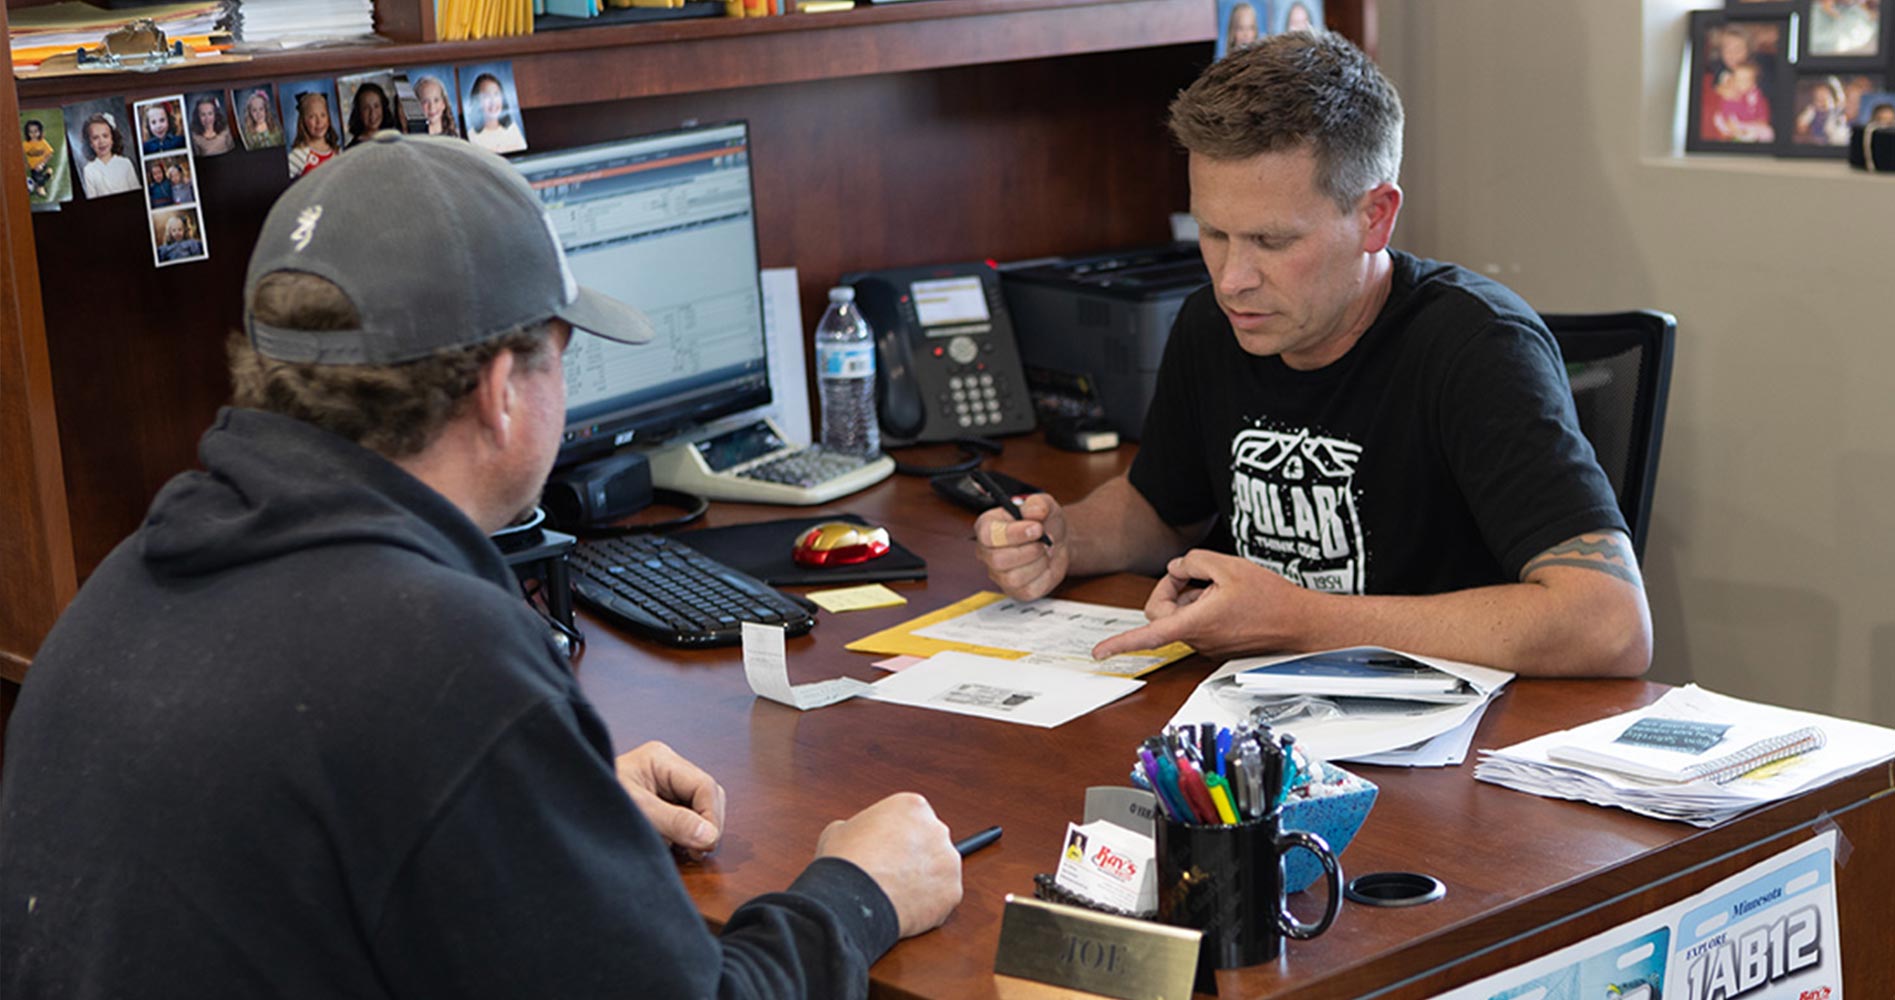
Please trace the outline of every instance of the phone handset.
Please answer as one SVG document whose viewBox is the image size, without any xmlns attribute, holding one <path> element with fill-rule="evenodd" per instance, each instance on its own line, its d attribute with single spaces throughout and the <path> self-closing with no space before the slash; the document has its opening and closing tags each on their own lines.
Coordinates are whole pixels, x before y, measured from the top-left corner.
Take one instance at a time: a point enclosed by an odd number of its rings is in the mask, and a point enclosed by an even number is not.
<svg viewBox="0 0 1895 1000">
<path fill-rule="evenodd" d="M 900 320 L 896 292 L 889 282 L 874 277 L 855 281 L 858 307 L 875 332 L 877 411 L 885 443 L 894 446 L 914 442 L 926 425 L 927 415 L 914 367 L 914 359 L 907 332 Z"/>
</svg>

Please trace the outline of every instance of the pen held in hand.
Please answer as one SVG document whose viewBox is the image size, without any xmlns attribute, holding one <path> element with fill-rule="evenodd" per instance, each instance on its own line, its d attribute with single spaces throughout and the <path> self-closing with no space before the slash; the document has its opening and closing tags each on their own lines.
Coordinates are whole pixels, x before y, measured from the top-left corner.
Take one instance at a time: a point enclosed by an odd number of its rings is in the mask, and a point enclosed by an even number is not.
<svg viewBox="0 0 1895 1000">
<path fill-rule="evenodd" d="M 954 847 L 960 856 L 965 857 L 993 843 L 999 839 L 1004 829 L 1000 826 L 993 826 L 954 843 Z"/>
<path fill-rule="evenodd" d="M 969 474 L 990 497 L 1016 521 L 1024 520 L 1023 514 L 1008 492 L 999 486 L 985 470 L 974 469 Z M 1054 544 L 1043 528 L 1039 538 L 1040 542 L 1049 548 Z"/>
</svg>

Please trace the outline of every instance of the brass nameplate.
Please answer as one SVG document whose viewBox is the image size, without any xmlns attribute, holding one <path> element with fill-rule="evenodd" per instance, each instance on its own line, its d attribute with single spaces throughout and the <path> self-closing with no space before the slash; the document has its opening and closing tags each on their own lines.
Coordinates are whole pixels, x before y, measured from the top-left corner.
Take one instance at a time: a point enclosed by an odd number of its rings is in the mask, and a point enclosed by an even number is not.
<svg viewBox="0 0 1895 1000">
<path fill-rule="evenodd" d="M 1126 1000 L 1187 1000 L 1192 994 L 1201 932 L 1010 895 L 1006 900 L 994 972 Z"/>
</svg>

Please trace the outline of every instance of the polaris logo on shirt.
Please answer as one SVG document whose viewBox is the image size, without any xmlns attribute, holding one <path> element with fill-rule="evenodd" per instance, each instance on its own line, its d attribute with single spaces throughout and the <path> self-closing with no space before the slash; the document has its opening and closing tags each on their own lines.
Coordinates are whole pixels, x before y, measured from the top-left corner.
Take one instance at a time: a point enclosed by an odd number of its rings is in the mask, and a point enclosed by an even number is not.
<svg viewBox="0 0 1895 1000">
<path fill-rule="evenodd" d="M 1314 436 L 1307 430 L 1284 432 L 1252 428 L 1239 433 L 1232 441 L 1233 536 L 1238 554 L 1309 589 L 1340 593 L 1363 593 L 1366 579 L 1366 553 L 1353 485 L 1354 472 L 1362 452 L 1361 446 L 1341 439 Z"/>
</svg>

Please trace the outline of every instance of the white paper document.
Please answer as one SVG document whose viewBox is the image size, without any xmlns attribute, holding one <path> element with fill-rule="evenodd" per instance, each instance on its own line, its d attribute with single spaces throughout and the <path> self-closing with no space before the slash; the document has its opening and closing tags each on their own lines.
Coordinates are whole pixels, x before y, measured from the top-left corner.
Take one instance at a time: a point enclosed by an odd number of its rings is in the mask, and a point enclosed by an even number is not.
<svg viewBox="0 0 1895 1000">
<path fill-rule="evenodd" d="M 762 410 L 764 414 L 773 417 L 789 443 L 800 445 L 813 441 L 803 349 L 804 340 L 800 314 L 797 272 L 795 268 L 767 268 L 760 271 L 764 325 L 766 330 L 768 374 L 774 401 Z"/>
<path fill-rule="evenodd" d="M 1050 729 L 1105 705 L 1143 686 L 1142 680 L 1094 675 L 1054 666 L 1041 666 L 959 652 L 942 652 L 877 682 L 864 695 L 874 700 L 1041 727 Z"/>
<path fill-rule="evenodd" d="M 1492 700 L 1488 699 L 1481 702 L 1474 713 L 1456 727 L 1417 744 L 1387 752 L 1361 755 L 1351 758 L 1354 763 L 1415 767 L 1440 767 L 1457 766 L 1465 761 L 1478 726 Z"/>
<path fill-rule="evenodd" d="M 1644 815 L 1711 826 L 1748 809 L 1791 796 L 1895 756 L 1895 730 L 1854 721 L 1743 701 L 1689 685 L 1669 692 L 1651 706 L 1569 730 L 1561 730 L 1499 750 L 1481 750 L 1475 778 L 1530 793 L 1623 808 Z M 1615 732 L 1642 717 L 1739 721 L 1770 717 L 1779 728 L 1811 726 L 1821 729 L 1827 742 L 1819 748 L 1767 764 L 1722 783 L 1707 778 L 1679 783 L 1647 780 L 1554 759 L 1549 753 L 1560 747 L 1587 743 L 1596 731 Z"/>
<path fill-rule="evenodd" d="M 852 698 L 871 689 L 873 685 L 853 678 L 839 677 L 826 681 L 792 685 L 788 677 L 783 627 L 746 622 L 742 624 L 742 648 L 746 679 L 752 691 L 759 696 L 802 710 L 822 707 Z"/>
<path fill-rule="evenodd" d="M 1452 754 L 1452 745 L 1430 746 L 1429 741 L 1465 727 L 1468 739 L 1488 703 L 1514 675 L 1506 671 L 1410 653 L 1400 654 L 1463 679 L 1476 696 L 1459 704 L 1443 704 L 1387 698 L 1261 695 L 1243 690 L 1233 678 L 1242 671 L 1306 656 L 1301 653 L 1231 660 L 1199 685 L 1172 719 L 1173 724 L 1210 722 L 1231 728 L 1250 719 L 1253 709 L 1264 708 L 1266 720 L 1276 729 L 1294 734 L 1303 750 L 1324 760 L 1344 761 L 1379 755 L 1375 763 L 1414 766 L 1440 766 Z"/>
<path fill-rule="evenodd" d="M 934 639 L 1092 661 L 1091 649 L 1104 639 L 1149 623 L 1142 611 L 1074 601 L 1044 598 L 1030 602 L 1006 599 L 913 631 L 914 635 Z"/>
</svg>

